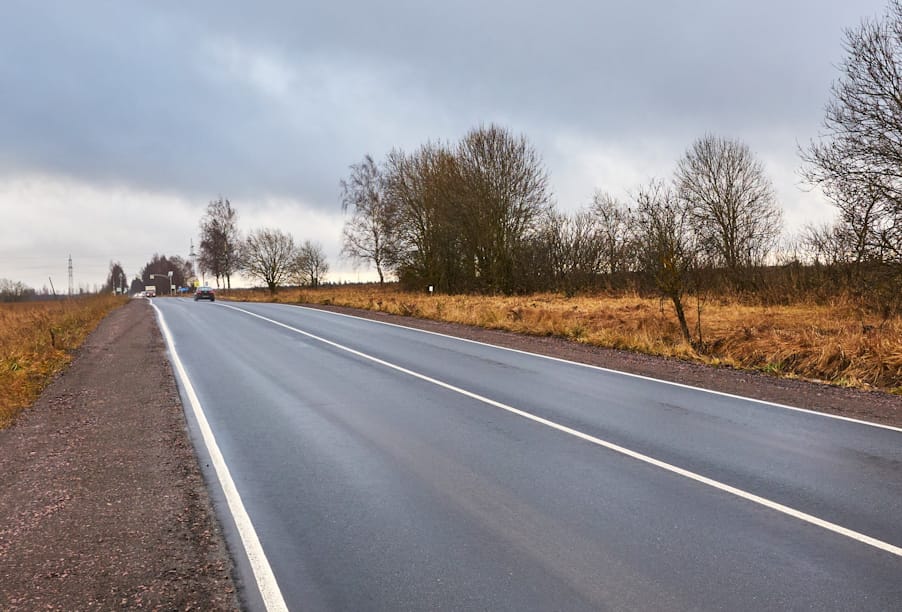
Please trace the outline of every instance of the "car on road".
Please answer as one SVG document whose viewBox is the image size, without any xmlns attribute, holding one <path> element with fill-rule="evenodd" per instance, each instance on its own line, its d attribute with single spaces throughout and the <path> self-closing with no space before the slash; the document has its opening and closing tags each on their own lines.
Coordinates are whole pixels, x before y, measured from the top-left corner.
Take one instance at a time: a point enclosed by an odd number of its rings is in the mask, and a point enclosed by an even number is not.
<svg viewBox="0 0 902 612">
<path fill-rule="evenodd" d="M 207 286 L 200 286 L 195 290 L 194 300 L 197 301 L 203 299 L 208 299 L 212 302 L 215 301 L 215 295 L 214 291 L 211 287 Z"/>
</svg>

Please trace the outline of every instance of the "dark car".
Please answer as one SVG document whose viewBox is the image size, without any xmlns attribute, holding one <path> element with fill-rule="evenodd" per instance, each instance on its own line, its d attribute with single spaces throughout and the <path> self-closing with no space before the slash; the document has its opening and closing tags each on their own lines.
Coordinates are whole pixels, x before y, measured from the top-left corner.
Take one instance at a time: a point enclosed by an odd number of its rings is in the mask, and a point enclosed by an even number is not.
<svg viewBox="0 0 902 612">
<path fill-rule="evenodd" d="M 215 301 L 215 296 L 214 292 L 212 288 L 207 286 L 202 286 L 197 288 L 194 297 L 195 301 L 203 299 L 208 299 L 211 301 Z"/>
</svg>

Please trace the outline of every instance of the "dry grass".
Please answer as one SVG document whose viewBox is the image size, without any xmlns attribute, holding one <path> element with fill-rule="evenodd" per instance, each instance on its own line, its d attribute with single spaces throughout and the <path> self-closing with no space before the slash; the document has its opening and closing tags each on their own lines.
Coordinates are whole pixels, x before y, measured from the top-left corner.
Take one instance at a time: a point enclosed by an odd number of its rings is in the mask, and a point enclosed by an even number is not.
<svg viewBox="0 0 902 612">
<path fill-rule="evenodd" d="M 589 344 L 680 358 L 716 365 L 758 370 L 781 376 L 819 380 L 845 386 L 881 389 L 902 394 L 902 317 L 882 321 L 849 300 L 838 299 L 830 306 L 802 303 L 785 306 L 753 306 L 727 299 L 711 298 L 701 304 L 703 348 L 699 351 L 683 342 L 670 303 L 634 295 L 601 295 L 569 298 L 555 293 L 516 297 L 427 295 L 399 291 L 395 286 L 332 286 L 313 290 L 283 289 L 274 301 L 345 306 L 537 335 L 553 335 Z M 232 299 L 270 301 L 268 293 L 261 291 L 232 291 Z M 690 299 L 688 313 L 695 324 L 697 303 Z"/>
<path fill-rule="evenodd" d="M 0 304 L 0 428 L 7 426 L 19 411 L 31 405 L 53 376 L 68 364 L 74 351 L 97 325 L 112 309 L 125 303 L 125 298 L 105 295 L 84 297 L 51 302 L 33 302 Z"/>
</svg>

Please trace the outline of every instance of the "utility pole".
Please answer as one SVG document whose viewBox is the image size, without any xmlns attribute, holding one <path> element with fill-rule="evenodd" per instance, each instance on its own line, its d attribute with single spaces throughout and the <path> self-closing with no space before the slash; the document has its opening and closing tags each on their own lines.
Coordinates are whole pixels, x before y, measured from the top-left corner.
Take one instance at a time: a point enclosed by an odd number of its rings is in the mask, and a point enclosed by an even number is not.
<svg viewBox="0 0 902 612">
<path fill-rule="evenodd" d="M 68 295 L 71 297 L 74 293 L 74 285 L 73 264 L 71 255 L 70 253 L 68 260 Z"/>
<path fill-rule="evenodd" d="M 190 241 L 190 247 L 189 256 L 192 266 L 192 275 L 196 278 L 197 273 L 196 262 L 196 254 L 193 243 L 193 237 Z M 197 283 L 192 283 L 193 285 Z"/>
</svg>

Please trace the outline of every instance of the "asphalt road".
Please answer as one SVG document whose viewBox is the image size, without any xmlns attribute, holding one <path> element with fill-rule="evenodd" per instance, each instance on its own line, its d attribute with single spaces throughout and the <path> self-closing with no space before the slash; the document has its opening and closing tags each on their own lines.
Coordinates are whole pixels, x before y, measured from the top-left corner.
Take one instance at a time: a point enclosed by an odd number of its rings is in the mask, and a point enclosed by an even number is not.
<svg viewBox="0 0 902 612">
<path fill-rule="evenodd" d="M 285 604 L 291 610 L 487 610 L 724 609 L 901 610 L 902 600 L 902 432 L 640 378 L 326 312 L 288 306 L 163 299 L 155 301 L 257 535 Z M 260 606 L 248 562 L 242 564 L 250 608 Z"/>
</svg>

